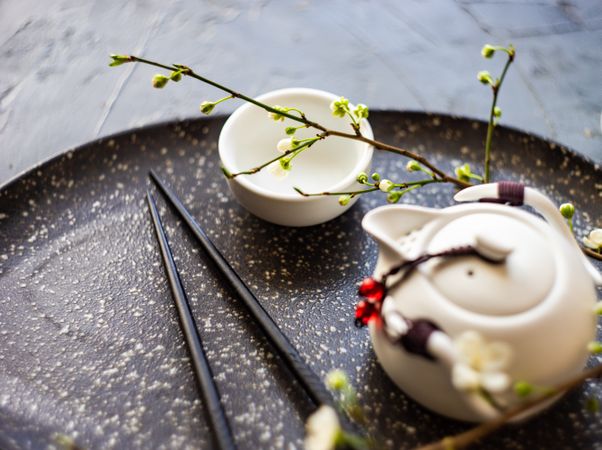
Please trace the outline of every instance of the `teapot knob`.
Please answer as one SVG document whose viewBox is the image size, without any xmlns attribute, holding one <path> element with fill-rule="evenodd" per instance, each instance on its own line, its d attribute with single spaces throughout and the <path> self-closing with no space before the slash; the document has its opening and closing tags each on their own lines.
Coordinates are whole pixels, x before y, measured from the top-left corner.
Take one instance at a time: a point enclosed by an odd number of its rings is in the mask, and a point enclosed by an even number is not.
<svg viewBox="0 0 602 450">
<path fill-rule="evenodd" d="M 510 246 L 498 241 L 491 237 L 483 234 L 477 234 L 475 238 L 475 247 L 478 253 L 484 257 L 495 262 L 501 262 L 505 260 L 508 255 L 512 252 L 513 248 Z"/>
</svg>

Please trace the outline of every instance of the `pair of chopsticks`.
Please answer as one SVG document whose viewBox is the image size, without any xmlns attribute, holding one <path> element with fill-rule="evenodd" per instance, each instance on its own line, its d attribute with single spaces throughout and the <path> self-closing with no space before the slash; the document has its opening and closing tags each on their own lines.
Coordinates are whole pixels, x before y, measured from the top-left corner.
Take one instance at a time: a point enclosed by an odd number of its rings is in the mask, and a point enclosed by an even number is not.
<svg viewBox="0 0 602 450">
<path fill-rule="evenodd" d="M 336 406 L 333 398 L 317 374 L 313 371 L 246 285 L 215 246 L 200 226 L 171 189 L 162 182 L 155 172 L 151 170 L 150 177 L 185 222 L 207 254 L 246 306 L 257 324 L 315 405 L 325 405 Z M 182 285 L 156 204 L 149 190 L 146 195 L 172 293 L 179 315 L 181 327 L 187 342 L 199 388 L 205 403 L 210 425 L 215 435 L 216 441 L 220 449 L 232 449 L 236 448 L 228 422 L 205 354 L 199 332 L 191 312 L 187 297 Z M 346 420 L 342 417 L 344 425 Z"/>
</svg>

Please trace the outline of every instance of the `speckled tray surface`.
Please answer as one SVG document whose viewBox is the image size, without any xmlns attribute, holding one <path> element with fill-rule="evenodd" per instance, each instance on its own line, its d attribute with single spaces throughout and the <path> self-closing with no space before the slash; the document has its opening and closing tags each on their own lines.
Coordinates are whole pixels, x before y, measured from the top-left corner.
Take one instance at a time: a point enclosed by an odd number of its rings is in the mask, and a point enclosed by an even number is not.
<svg viewBox="0 0 602 450">
<path fill-rule="evenodd" d="M 378 249 L 361 229 L 360 220 L 368 210 L 384 203 L 384 195 L 367 196 L 342 217 L 321 226 L 299 229 L 279 227 L 254 218 L 234 201 L 219 170 L 216 141 L 224 119 L 214 118 L 154 126 L 103 139 L 62 155 L 20 177 L 0 190 L 0 449 L 47 448 L 54 432 L 69 435 L 83 448 L 212 448 L 212 442 L 193 377 L 144 198 L 148 169 L 155 168 L 170 184 L 312 367 L 321 375 L 333 368 L 343 368 L 350 374 L 368 409 L 372 428 L 393 448 L 407 448 L 465 429 L 467 425 L 428 412 L 400 392 L 377 364 L 365 329 L 355 329 L 352 318 L 357 282 L 372 272 Z M 244 307 L 224 284 L 186 229 L 159 195 L 161 209 L 180 272 L 192 305 L 237 443 L 242 449 L 302 448 L 303 421 L 313 408 L 252 322 Z M 578 210 L 576 223 L 580 234 L 600 221 L 602 170 L 562 147 L 511 129 L 499 128 L 495 142 L 495 178 L 519 180 L 540 189 L 560 202 L 573 200 Z M 465 119 L 419 113 L 374 112 L 370 120 L 377 138 L 422 151 L 448 170 L 462 160 L 479 164 L 486 124 Z M 602 394 L 599 384 L 571 393 L 547 412 L 525 424 L 508 428 L 484 442 L 480 448 L 601 448 L 602 439 L 601 418 L 586 411 L 583 403 L 587 395 Z M 404 198 L 405 202 L 444 207 L 451 204 L 452 187 L 429 186 Z M 405 159 L 377 152 L 373 166 L 391 178 L 405 177 Z"/>
</svg>

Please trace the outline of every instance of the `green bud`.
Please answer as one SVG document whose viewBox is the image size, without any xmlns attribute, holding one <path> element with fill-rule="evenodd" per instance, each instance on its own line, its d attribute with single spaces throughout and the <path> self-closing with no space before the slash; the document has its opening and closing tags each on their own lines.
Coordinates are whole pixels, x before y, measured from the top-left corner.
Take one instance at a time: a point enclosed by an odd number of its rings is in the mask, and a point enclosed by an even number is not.
<svg viewBox="0 0 602 450">
<path fill-rule="evenodd" d="M 170 79 L 175 82 L 179 82 L 181 80 L 182 76 L 181 71 L 173 71 L 170 75 Z"/>
<path fill-rule="evenodd" d="M 494 107 L 493 113 L 494 117 L 500 118 L 502 116 L 502 112 L 501 108 L 497 107 Z"/>
<path fill-rule="evenodd" d="M 516 52 L 515 48 L 511 43 L 507 48 L 508 55 L 512 58 L 514 58 L 516 54 Z"/>
<path fill-rule="evenodd" d="M 166 85 L 169 80 L 169 78 L 161 74 L 157 74 L 153 77 L 152 82 L 152 86 L 155 88 L 162 88 Z"/>
<path fill-rule="evenodd" d="M 111 67 L 115 67 L 121 65 L 125 63 L 132 62 L 131 56 L 125 55 L 111 54 L 110 57 L 112 61 L 110 62 L 109 66 Z"/>
<path fill-rule="evenodd" d="M 493 85 L 493 79 L 491 75 L 488 71 L 481 71 L 477 73 L 477 78 L 481 83 Z"/>
<path fill-rule="evenodd" d="M 533 385 L 525 381 L 519 381 L 514 384 L 514 391 L 517 396 L 523 398 L 528 396 L 533 393 L 534 389 Z"/>
<path fill-rule="evenodd" d="M 215 103 L 214 102 L 204 101 L 200 104 L 200 108 L 199 108 L 202 113 L 207 115 L 211 114 L 211 113 L 215 107 Z"/>
<path fill-rule="evenodd" d="M 460 166 L 455 169 L 455 173 L 459 180 L 466 181 L 466 182 L 470 180 L 471 171 L 470 168 L 469 164 L 465 164 L 461 166 Z"/>
<path fill-rule="evenodd" d="M 363 172 L 362 172 L 358 174 L 356 178 L 357 182 L 363 184 L 367 183 L 369 178 L 367 173 Z"/>
<path fill-rule="evenodd" d="M 594 306 L 594 313 L 598 315 L 602 315 L 602 301 L 598 301 Z"/>
<path fill-rule="evenodd" d="M 387 193 L 391 191 L 394 187 L 394 183 L 391 180 L 385 179 L 381 181 L 380 181 L 378 186 L 381 191 Z"/>
<path fill-rule="evenodd" d="M 222 165 L 220 168 L 225 177 L 229 179 L 233 178 L 232 175 L 232 174 L 226 167 Z"/>
<path fill-rule="evenodd" d="M 482 56 L 485 58 L 489 58 L 493 57 L 496 48 L 489 44 L 485 44 L 487 45 L 484 45 L 481 51 Z"/>
<path fill-rule="evenodd" d="M 391 204 L 397 203 L 401 197 L 402 197 L 403 193 L 402 191 L 392 191 L 394 192 L 390 192 L 387 196 L 387 202 Z"/>
<path fill-rule="evenodd" d="M 422 167 L 417 161 L 413 160 L 409 160 L 406 166 L 406 170 L 409 172 L 414 172 L 423 170 L 422 169 Z"/>
<path fill-rule="evenodd" d="M 285 128 L 285 133 L 288 135 L 294 135 L 297 129 L 297 128 L 293 126 L 290 126 Z"/>
<path fill-rule="evenodd" d="M 338 200 L 338 201 L 341 206 L 345 206 L 348 205 L 352 197 L 348 194 L 344 194 L 346 195 L 341 195 Z"/>
<path fill-rule="evenodd" d="M 371 175 L 372 180 L 377 181 L 381 180 L 380 179 L 380 175 L 376 172 Z"/>
<path fill-rule="evenodd" d="M 591 396 L 586 399 L 585 406 L 586 408 L 590 413 L 597 414 L 600 412 L 600 402 L 598 398 L 594 396 Z"/>
<path fill-rule="evenodd" d="M 331 102 L 330 107 L 333 115 L 337 117 L 343 118 L 349 110 L 348 103 L 349 105 L 349 100 L 344 97 L 340 97 L 340 98 Z"/>
<path fill-rule="evenodd" d="M 355 116 L 359 119 L 367 119 L 369 115 L 369 111 L 367 106 L 363 104 L 359 104 L 354 108 L 353 112 Z"/>
<path fill-rule="evenodd" d="M 326 377 L 326 383 L 329 388 L 335 391 L 340 391 L 347 388 L 349 385 L 348 377 L 344 371 L 339 369 L 337 369 L 329 372 Z"/>
<path fill-rule="evenodd" d="M 281 168 L 288 171 L 291 170 L 292 166 L 291 161 L 289 158 L 281 158 L 279 161 Z"/>
<path fill-rule="evenodd" d="M 573 218 L 575 211 L 575 210 L 574 206 L 570 203 L 563 203 L 565 204 L 560 205 L 559 210 L 561 214 L 565 219 L 569 220 Z"/>
<path fill-rule="evenodd" d="M 587 347 L 589 352 L 594 355 L 602 354 L 602 342 L 594 341 L 593 341 L 589 343 Z"/>
<path fill-rule="evenodd" d="M 276 112 L 268 112 L 268 117 L 275 121 L 284 121 L 285 117 L 282 115 Z M 278 111 L 284 112 L 288 112 L 288 109 L 280 106 L 279 105 L 275 105 L 271 107 Z"/>
</svg>

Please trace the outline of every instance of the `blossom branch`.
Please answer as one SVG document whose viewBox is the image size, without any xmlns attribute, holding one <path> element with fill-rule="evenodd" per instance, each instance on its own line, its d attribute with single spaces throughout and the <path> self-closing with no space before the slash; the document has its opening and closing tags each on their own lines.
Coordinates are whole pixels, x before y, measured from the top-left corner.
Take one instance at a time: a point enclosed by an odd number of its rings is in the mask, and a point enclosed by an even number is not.
<svg viewBox="0 0 602 450">
<path fill-rule="evenodd" d="M 133 55 L 111 55 L 112 60 L 111 67 L 131 62 L 138 62 L 171 71 L 178 76 L 183 75 L 196 79 L 230 94 L 231 98 L 239 98 L 263 109 L 272 114 L 279 115 L 303 124 L 321 131 L 324 136 L 336 136 L 364 142 L 374 146 L 378 149 L 394 153 L 414 159 L 427 167 L 443 181 L 452 183 L 461 188 L 468 187 L 470 183 L 459 179 L 445 173 L 425 158 L 411 151 L 368 138 L 362 135 L 357 124 L 351 124 L 356 133 L 347 133 L 329 129 L 308 119 L 302 112 L 294 109 L 284 109 L 271 106 L 243 94 L 200 75 L 187 66 L 177 64 L 167 65 Z M 165 81 L 158 87 L 163 87 L 167 81 L 167 77 L 164 77 Z M 299 115 L 291 114 L 291 110 L 299 113 Z M 252 168 L 248 172 L 256 173 Z M 176 81 L 172 74 L 171 80 Z"/>
<path fill-rule="evenodd" d="M 490 113 L 486 139 L 485 148 L 484 175 L 484 183 L 490 183 L 490 171 L 491 147 L 493 135 L 493 131 L 496 125 L 496 118 L 501 117 L 501 110 L 497 106 L 498 95 L 507 72 L 515 56 L 515 49 L 511 44 L 508 48 L 496 46 L 485 45 L 482 50 L 482 55 L 486 58 L 491 58 L 496 51 L 502 51 L 508 54 L 508 58 L 499 79 L 493 80 L 488 71 L 481 71 L 477 76 L 482 83 L 490 85 L 493 93 L 493 98 Z"/>
<path fill-rule="evenodd" d="M 467 431 L 454 436 L 448 436 L 439 441 L 423 446 L 417 448 L 414 450 L 447 450 L 452 449 L 457 450 L 465 448 L 498 430 L 512 419 L 540 405 L 555 396 L 579 387 L 582 383 L 591 378 L 598 378 L 602 376 L 602 364 L 598 364 L 597 366 L 582 372 L 574 377 L 544 392 L 537 397 L 520 404 L 515 407 L 510 409 L 498 417 L 482 424 Z"/>
</svg>

